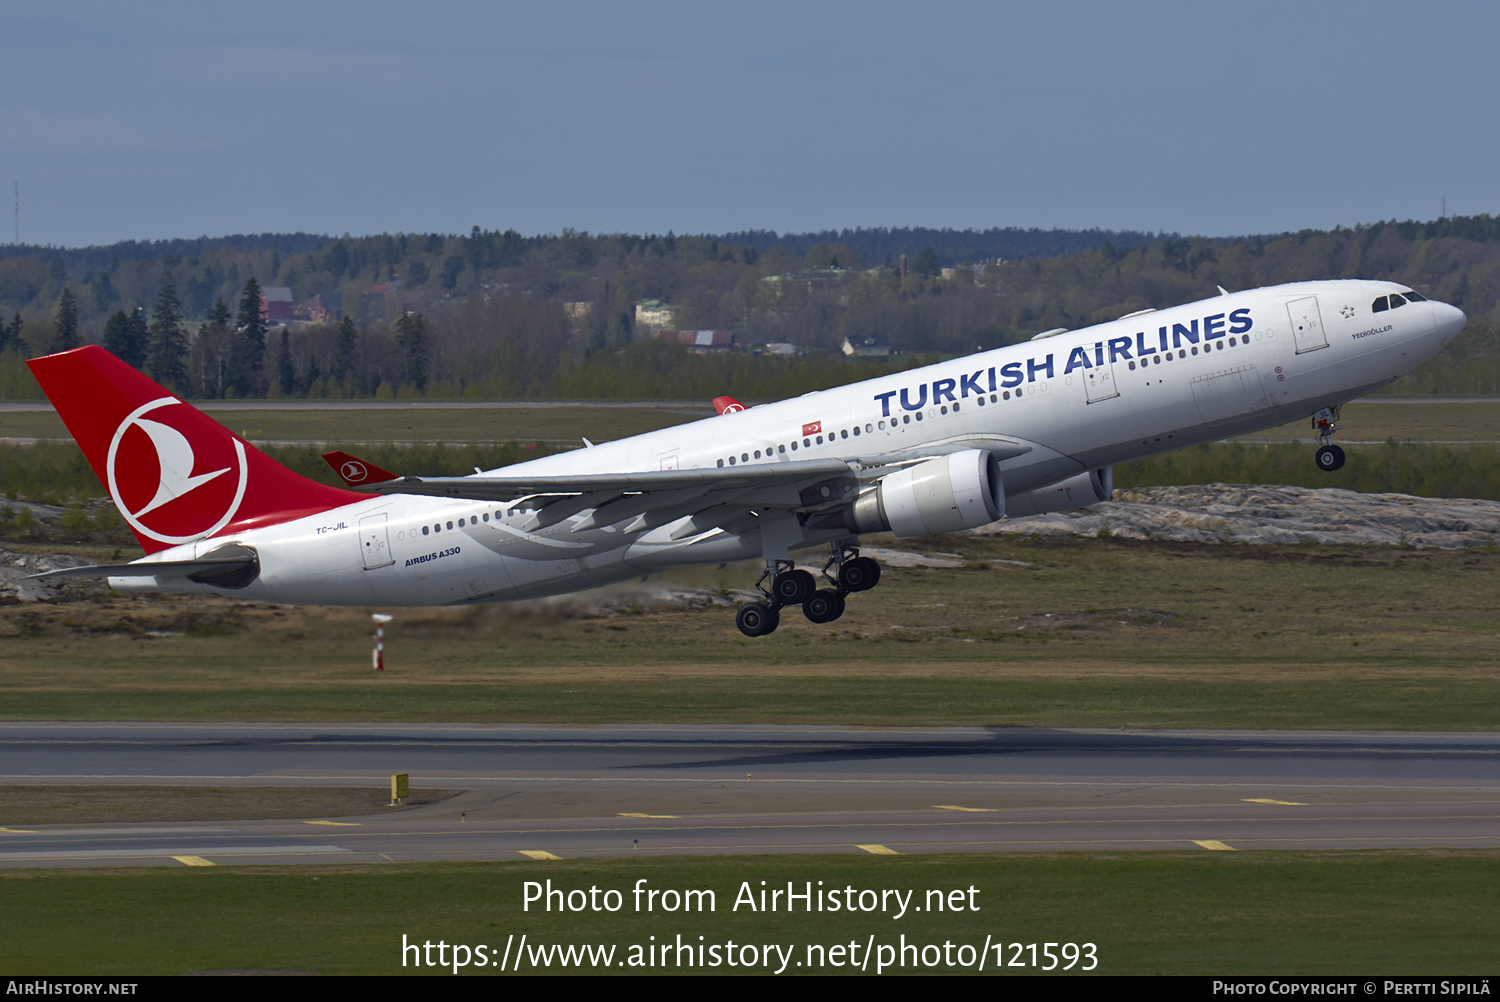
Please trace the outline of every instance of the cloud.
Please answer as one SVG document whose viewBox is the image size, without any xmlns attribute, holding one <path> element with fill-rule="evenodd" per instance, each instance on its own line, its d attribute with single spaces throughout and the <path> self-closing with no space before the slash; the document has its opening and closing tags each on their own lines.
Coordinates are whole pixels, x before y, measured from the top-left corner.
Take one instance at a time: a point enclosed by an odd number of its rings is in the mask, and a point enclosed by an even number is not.
<svg viewBox="0 0 1500 1002">
<path fill-rule="evenodd" d="M 160 151 L 182 149 L 187 144 L 168 134 L 144 131 L 110 117 L 93 115 L 57 116 L 34 110 L 0 109 L 0 146 L 25 150 L 91 152 L 108 151 Z"/>
</svg>

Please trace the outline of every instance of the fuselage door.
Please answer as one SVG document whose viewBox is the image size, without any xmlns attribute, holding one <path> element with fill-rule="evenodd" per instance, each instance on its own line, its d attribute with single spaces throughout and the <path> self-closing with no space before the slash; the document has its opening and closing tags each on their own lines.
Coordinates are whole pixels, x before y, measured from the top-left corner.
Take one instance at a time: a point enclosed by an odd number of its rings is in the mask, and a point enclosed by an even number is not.
<svg viewBox="0 0 1500 1002">
<path fill-rule="evenodd" d="M 388 535 L 387 514 L 381 513 L 360 518 L 360 537 L 364 569 L 372 569 L 389 565 L 395 562 L 390 550 Z"/>
<path fill-rule="evenodd" d="M 1101 366 L 1092 366 L 1085 368 L 1083 374 L 1086 390 L 1086 399 L 1089 404 L 1118 396 L 1119 394 L 1113 371 L 1113 360 Z"/>
<path fill-rule="evenodd" d="M 1318 349 L 1327 346 L 1326 332 L 1322 323 L 1316 297 L 1308 297 L 1291 301 L 1287 306 L 1294 337 L 1296 354 Z"/>
</svg>

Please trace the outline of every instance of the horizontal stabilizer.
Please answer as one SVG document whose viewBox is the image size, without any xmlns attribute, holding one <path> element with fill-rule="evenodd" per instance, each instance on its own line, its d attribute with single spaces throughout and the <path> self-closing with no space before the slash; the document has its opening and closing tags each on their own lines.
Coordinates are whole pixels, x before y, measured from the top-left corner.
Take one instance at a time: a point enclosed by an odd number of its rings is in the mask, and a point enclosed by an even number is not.
<svg viewBox="0 0 1500 1002">
<path fill-rule="evenodd" d="M 60 569 L 28 576 L 32 579 L 42 579 L 157 576 L 166 577 L 183 577 L 195 574 L 225 574 L 242 568 L 254 566 L 256 561 L 254 555 L 233 557 L 209 558 L 186 561 L 145 561 L 121 564 L 91 565 Z"/>
</svg>

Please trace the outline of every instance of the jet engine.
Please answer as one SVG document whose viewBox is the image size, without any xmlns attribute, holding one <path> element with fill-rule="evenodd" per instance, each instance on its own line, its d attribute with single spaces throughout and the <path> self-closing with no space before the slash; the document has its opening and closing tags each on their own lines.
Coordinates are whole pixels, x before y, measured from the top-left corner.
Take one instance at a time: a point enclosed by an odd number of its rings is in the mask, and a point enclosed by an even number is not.
<svg viewBox="0 0 1500 1002">
<path fill-rule="evenodd" d="M 863 494 L 846 513 L 846 524 L 857 533 L 892 530 L 899 539 L 980 527 L 1005 516 L 1005 498 L 999 460 L 987 450 L 969 450 L 933 459 L 881 478 L 876 488 Z"/>
<path fill-rule="evenodd" d="M 1107 500 L 1111 497 L 1113 489 L 1112 467 L 1091 470 L 1055 484 L 1006 498 L 1006 514 L 1013 518 L 1076 509 Z"/>
</svg>

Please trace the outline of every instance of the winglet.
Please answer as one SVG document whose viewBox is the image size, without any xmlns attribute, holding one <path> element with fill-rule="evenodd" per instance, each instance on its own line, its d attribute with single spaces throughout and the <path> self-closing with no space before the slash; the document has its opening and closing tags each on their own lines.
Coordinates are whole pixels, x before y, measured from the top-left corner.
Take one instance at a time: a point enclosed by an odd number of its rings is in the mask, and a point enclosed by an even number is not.
<svg viewBox="0 0 1500 1002">
<path fill-rule="evenodd" d="M 359 487 L 398 479 L 398 475 L 387 471 L 367 461 L 361 460 L 344 452 L 336 450 L 323 454 L 323 458 L 340 476 L 349 487 Z"/>
<path fill-rule="evenodd" d="M 729 413 L 734 413 L 747 410 L 747 406 L 730 396 L 721 396 L 712 401 L 717 414 L 722 415 Z"/>
</svg>

